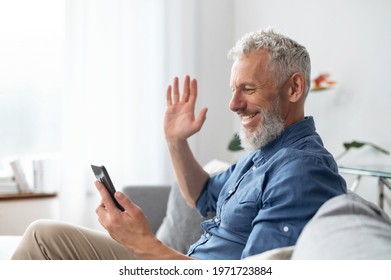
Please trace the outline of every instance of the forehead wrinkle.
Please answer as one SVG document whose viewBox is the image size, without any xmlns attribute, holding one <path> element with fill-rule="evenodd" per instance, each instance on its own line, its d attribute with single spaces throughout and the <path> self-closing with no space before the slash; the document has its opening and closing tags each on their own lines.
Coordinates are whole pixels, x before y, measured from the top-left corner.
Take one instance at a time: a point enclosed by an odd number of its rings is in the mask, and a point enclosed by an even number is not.
<svg viewBox="0 0 391 280">
<path fill-rule="evenodd" d="M 233 71 L 231 75 L 231 79 L 230 84 L 231 88 L 238 88 L 246 86 L 246 85 L 257 86 L 257 82 L 255 81 L 251 78 L 250 79 L 244 75 L 245 79 L 243 80 L 242 78 L 243 74 L 241 74 L 241 72 L 237 70 L 237 67 L 233 68 Z"/>
</svg>

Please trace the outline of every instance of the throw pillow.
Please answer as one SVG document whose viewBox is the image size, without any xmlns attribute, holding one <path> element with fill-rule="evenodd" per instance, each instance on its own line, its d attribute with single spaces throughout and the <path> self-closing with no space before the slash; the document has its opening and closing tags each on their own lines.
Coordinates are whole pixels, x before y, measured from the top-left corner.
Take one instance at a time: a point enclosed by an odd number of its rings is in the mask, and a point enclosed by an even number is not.
<svg viewBox="0 0 391 280">
<path fill-rule="evenodd" d="M 166 245 L 183 253 L 187 253 L 189 247 L 199 239 L 203 232 L 202 228 L 200 226 L 201 222 L 212 217 L 203 217 L 194 209 L 187 204 L 180 191 L 178 186 L 174 184 L 171 189 L 168 200 L 166 215 L 155 236 Z"/>
<path fill-rule="evenodd" d="M 304 228 L 297 242 L 292 255 L 292 259 L 304 259 L 308 260 L 313 259 L 319 260 L 351 259 L 391 259 L 391 220 L 383 210 L 354 193 L 347 193 L 333 198 L 324 203 L 313 218 Z"/>
<path fill-rule="evenodd" d="M 203 233 L 203 230 L 200 225 L 201 222 L 213 217 L 215 213 L 211 213 L 206 217 L 202 217 L 197 211 L 197 210 L 190 207 L 185 200 L 182 195 L 177 184 L 173 184 L 169 195 L 166 214 L 164 219 L 156 234 L 157 238 L 168 246 L 181 252 L 186 254 L 190 246 L 198 240 Z M 211 161 L 203 167 L 205 171 L 209 173 L 210 177 L 227 169 L 231 164 L 224 162 L 215 159 Z"/>
</svg>

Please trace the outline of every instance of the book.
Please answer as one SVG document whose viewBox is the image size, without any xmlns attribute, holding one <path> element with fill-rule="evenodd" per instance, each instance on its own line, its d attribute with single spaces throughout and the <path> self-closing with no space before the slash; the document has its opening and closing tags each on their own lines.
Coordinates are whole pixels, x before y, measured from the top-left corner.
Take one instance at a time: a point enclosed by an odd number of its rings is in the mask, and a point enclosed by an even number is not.
<svg viewBox="0 0 391 280">
<path fill-rule="evenodd" d="M 18 193 L 19 191 L 18 185 L 17 185 L 16 181 L 11 181 L 13 182 L 0 182 L 0 194 L 9 194 Z"/>
<path fill-rule="evenodd" d="M 15 160 L 10 162 L 11 168 L 12 168 L 16 184 L 17 184 L 19 192 L 27 192 L 31 191 L 27 181 L 26 178 L 26 176 L 22 168 L 21 162 L 19 160 Z"/>
<path fill-rule="evenodd" d="M 16 182 L 14 176 L 4 175 L 2 176 L 0 176 L 0 194 L 7 194 L 18 193 L 18 187 Z"/>
<path fill-rule="evenodd" d="M 16 181 L 14 179 L 14 176 L 0 176 L 0 184 L 3 183 L 7 183 Z"/>
</svg>

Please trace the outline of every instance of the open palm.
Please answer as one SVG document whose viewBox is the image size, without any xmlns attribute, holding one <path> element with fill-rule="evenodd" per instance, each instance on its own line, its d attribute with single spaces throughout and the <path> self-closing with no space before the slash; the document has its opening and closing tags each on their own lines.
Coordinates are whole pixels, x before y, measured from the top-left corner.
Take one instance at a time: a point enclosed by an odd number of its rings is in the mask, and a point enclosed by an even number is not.
<svg viewBox="0 0 391 280">
<path fill-rule="evenodd" d="M 206 118 L 207 108 L 202 108 L 197 118 L 195 116 L 195 105 L 197 97 L 197 83 L 195 79 L 191 79 L 187 75 L 184 80 L 183 92 L 181 97 L 179 89 L 179 81 L 177 77 L 174 78 L 173 85 L 168 86 L 166 94 L 167 106 L 164 121 L 164 128 L 166 139 L 173 139 L 184 140 L 186 139 L 200 130 Z"/>
</svg>

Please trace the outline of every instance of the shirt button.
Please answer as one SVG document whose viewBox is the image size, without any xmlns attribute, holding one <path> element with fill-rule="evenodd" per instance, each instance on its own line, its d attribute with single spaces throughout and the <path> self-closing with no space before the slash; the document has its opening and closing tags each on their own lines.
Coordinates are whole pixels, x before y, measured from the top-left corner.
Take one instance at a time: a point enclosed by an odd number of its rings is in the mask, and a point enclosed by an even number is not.
<svg viewBox="0 0 391 280">
<path fill-rule="evenodd" d="M 208 240 L 211 236 L 211 234 L 210 233 L 206 233 L 205 236 Z"/>
<path fill-rule="evenodd" d="M 228 194 L 231 194 L 235 191 L 232 189 L 228 191 Z"/>
<path fill-rule="evenodd" d="M 252 169 L 254 171 L 258 168 L 255 166 L 253 166 Z"/>
<path fill-rule="evenodd" d="M 220 219 L 216 217 L 214 220 L 214 221 L 217 225 L 220 221 Z"/>
<path fill-rule="evenodd" d="M 289 227 L 288 226 L 284 226 L 283 230 L 284 232 L 288 232 L 289 231 Z"/>
</svg>

